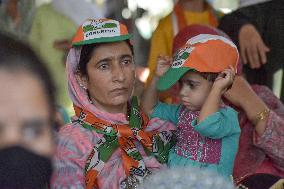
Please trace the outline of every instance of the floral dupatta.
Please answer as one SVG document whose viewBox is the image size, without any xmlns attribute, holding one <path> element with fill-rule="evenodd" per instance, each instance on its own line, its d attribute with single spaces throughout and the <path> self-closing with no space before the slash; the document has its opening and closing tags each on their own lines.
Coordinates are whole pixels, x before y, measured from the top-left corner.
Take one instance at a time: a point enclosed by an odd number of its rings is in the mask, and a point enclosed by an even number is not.
<svg viewBox="0 0 284 189">
<path fill-rule="evenodd" d="M 154 155 L 160 163 L 166 163 L 168 158 L 168 152 L 174 144 L 175 137 L 172 131 L 152 132 L 148 132 L 144 130 L 147 127 L 148 121 L 147 117 L 139 112 L 137 97 L 133 97 L 130 108 L 130 125 L 126 124 L 112 124 L 106 121 L 100 119 L 88 112 L 74 105 L 75 111 L 78 118 L 78 122 L 84 127 L 90 130 L 94 130 L 98 133 L 103 134 L 103 138 L 97 142 L 94 146 L 89 156 L 85 166 L 86 184 L 86 189 L 92 189 L 97 186 L 96 179 L 98 175 L 103 168 L 105 164 L 117 148 L 121 148 L 123 151 L 122 157 L 124 170 L 127 176 L 131 176 L 132 178 L 131 184 L 136 186 L 142 182 L 143 178 L 151 172 L 146 167 L 142 157 L 135 145 L 134 140 L 140 141 L 148 155 Z M 129 183 L 125 184 L 129 186 Z"/>
</svg>

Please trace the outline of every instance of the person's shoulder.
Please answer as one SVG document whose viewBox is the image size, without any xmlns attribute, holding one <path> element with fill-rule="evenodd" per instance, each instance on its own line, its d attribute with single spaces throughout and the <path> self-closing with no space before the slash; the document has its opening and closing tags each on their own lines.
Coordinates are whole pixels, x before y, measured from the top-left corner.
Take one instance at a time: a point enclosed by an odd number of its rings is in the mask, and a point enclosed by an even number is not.
<svg viewBox="0 0 284 189">
<path fill-rule="evenodd" d="M 67 124 L 60 129 L 58 133 L 58 138 L 59 142 L 68 143 L 76 143 L 76 141 L 78 141 L 86 139 L 91 137 L 92 132 L 91 132 L 87 129 L 82 127 L 80 124 L 76 123 L 69 123 L 71 124 Z"/>
<path fill-rule="evenodd" d="M 78 128 L 76 123 L 70 123 L 68 124 L 67 124 L 60 128 L 59 133 L 59 135 L 72 135 L 73 133 L 78 131 L 79 130 L 79 126 Z"/>
<path fill-rule="evenodd" d="M 84 127 L 77 122 L 75 121 L 76 122 L 72 122 L 65 125 L 59 130 L 59 135 L 64 136 L 68 136 L 70 137 L 75 136 L 79 136 L 80 134 L 89 135 L 93 135 L 97 132 L 95 132 L 89 129 Z"/>
<path fill-rule="evenodd" d="M 88 150 L 95 143 L 101 138 L 101 135 L 91 131 L 86 128 L 82 127 L 79 123 L 71 123 L 62 127 L 59 132 L 57 138 L 57 147 L 64 150 L 65 149 L 72 149 L 72 151 L 81 151 Z"/>
<path fill-rule="evenodd" d="M 79 127 L 76 126 L 76 124 L 72 123 L 68 124 L 67 124 L 60 128 L 60 129 L 57 134 L 57 136 L 58 144 L 65 143 L 65 144 L 68 143 L 73 143 L 77 140 L 79 139 L 76 137 L 76 133 L 79 134 L 81 132 Z"/>
</svg>

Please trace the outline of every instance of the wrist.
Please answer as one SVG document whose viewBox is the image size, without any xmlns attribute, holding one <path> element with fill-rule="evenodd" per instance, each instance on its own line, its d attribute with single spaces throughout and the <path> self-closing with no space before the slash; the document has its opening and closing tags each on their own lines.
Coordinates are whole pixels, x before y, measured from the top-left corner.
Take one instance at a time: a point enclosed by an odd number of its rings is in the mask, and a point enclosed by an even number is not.
<svg viewBox="0 0 284 189">
<path fill-rule="evenodd" d="M 210 94 L 215 95 L 213 96 L 220 97 L 220 99 L 222 95 L 222 91 L 223 89 L 219 87 L 213 86 L 210 92 Z"/>
<path fill-rule="evenodd" d="M 251 119 L 251 121 L 255 126 L 258 125 L 259 122 L 264 121 L 266 120 L 269 115 L 270 111 L 270 109 L 266 108 L 261 111 L 256 113 L 256 115 L 254 115 Z"/>
<path fill-rule="evenodd" d="M 159 79 L 160 78 L 155 75 L 153 75 L 153 77 L 151 79 L 150 85 L 152 88 L 156 88 L 157 83 Z"/>
<path fill-rule="evenodd" d="M 208 101 L 210 101 L 215 103 L 218 104 L 220 103 L 222 95 L 220 90 L 218 89 L 213 89 L 213 87 L 208 95 L 207 100 Z"/>
<path fill-rule="evenodd" d="M 255 28 L 253 24 L 248 23 L 248 24 L 243 25 L 240 30 L 240 34 L 242 32 L 248 32 L 249 31 L 250 33 L 251 30 L 255 30 Z"/>
<path fill-rule="evenodd" d="M 249 96 L 246 97 L 248 98 L 243 98 L 241 101 L 240 107 L 245 111 L 248 118 L 254 125 L 256 125 L 266 119 L 269 114 L 270 111 L 266 104 L 256 95 L 255 94 L 255 98 L 249 98 Z"/>
</svg>

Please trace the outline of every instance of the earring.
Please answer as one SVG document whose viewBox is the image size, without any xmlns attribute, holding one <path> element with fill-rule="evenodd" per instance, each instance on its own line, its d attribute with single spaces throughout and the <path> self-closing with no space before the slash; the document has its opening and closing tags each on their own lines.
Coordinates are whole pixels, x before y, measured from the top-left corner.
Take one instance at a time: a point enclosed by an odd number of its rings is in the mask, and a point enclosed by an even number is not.
<svg viewBox="0 0 284 189">
<path fill-rule="evenodd" d="M 93 101 L 92 101 L 88 90 L 86 88 L 87 97 L 88 95 L 88 100 L 90 104 L 93 104 Z"/>
<path fill-rule="evenodd" d="M 79 83 L 79 86 L 85 90 L 87 90 L 87 89 L 83 84 Z"/>
</svg>

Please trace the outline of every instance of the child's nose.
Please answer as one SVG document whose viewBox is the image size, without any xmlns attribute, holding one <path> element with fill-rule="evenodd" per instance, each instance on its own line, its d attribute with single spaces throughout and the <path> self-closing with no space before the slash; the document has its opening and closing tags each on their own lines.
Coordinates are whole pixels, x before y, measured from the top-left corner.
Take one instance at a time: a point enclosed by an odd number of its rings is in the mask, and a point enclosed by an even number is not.
<svg viewBox="0 0 284 189">
<path fill-rule="evenodd" d="M 187 92 L 186 87 L 182 86 L 181 85 L 179 95 L 182 96 L 187 96 Z"/>
</svg>

